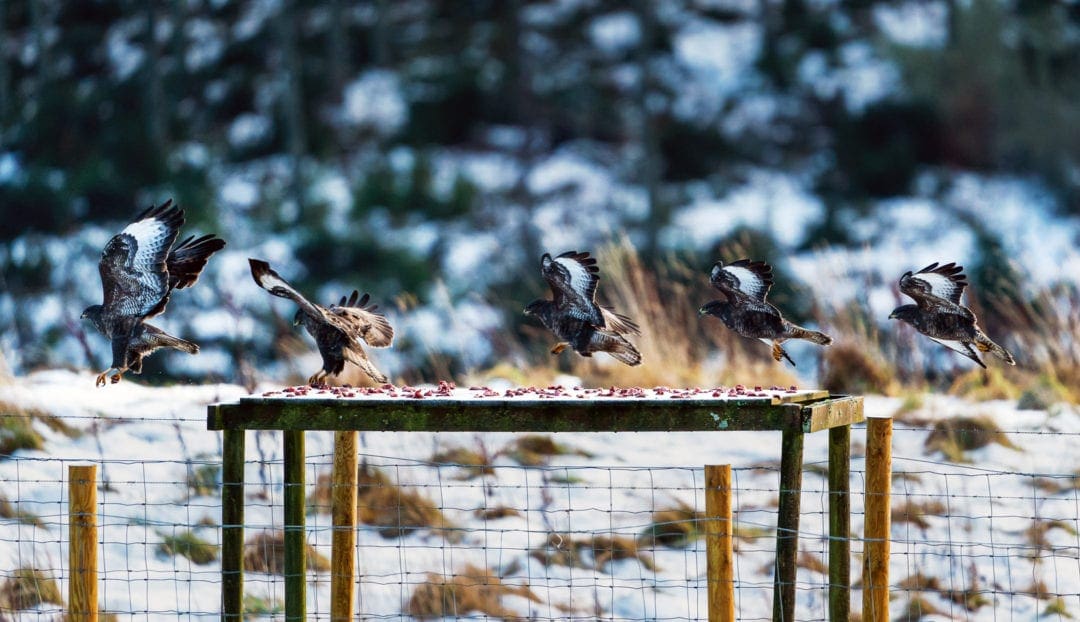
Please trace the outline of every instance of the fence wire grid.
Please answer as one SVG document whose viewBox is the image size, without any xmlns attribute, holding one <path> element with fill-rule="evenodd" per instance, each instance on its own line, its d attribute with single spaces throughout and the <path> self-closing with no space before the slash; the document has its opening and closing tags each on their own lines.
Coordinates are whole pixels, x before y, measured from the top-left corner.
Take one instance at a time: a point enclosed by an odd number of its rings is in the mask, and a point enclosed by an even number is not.
<svg viewBox="0 0 1080 622">
<path fill-rule="evenodd" d="M 413 434 L 407 451 L 381 452 L 380 434 L 365 434 L 358 493 L 357 614 L 364 620 L 401 620 L 458 617 L 499 620 L 707 620 L 703 466 L 591 465 L 594 448 L 632 435 Z M 892 619 L 915 620 L 934 615 L 960 620 L 1068 620 L 1080 614 L 1080 472 L 1066 450 L 1080 433 L 1013 430 L 987 436 L 985 431 L 897 423 L 894 434 L 890 575 Z M 116 620 L 207 620 L 219 617 L 221 466 L 218 435 L 201 430 L 201 445 L 174 419 L 136 422 L 135 426 L 174 426 L 184 459 L 116 459 L 96 434 L 81 444 L 89 460 L 23 450 L 0 456 L 0 620 L 61 620 L 68 592 L 68 465 L 98 464 L 99 596 L 103 611 Z M 736 609 L 741 620 L 771 620 L 779 455 L 777 433 L 729 433 L 683 455 L 709 455 L 724 463 L 725 449 L 753 445 L 776 458 L 733 465 Z M 245 608 L 251 619 L 283 619 L 284 604 L 281 443 L 278 433 L 252 433 L 245 473 Z M 827 619 L 828 503 L 824 435 L 808 435 L 801 501 L 796 621 Z M 309 619 L 329 619 L 332 433 L 308 433 L 310 453 L 306 463 Z M 851 508 L 853 611 L 859 611 L 865 471 L 858 425 L 852 432 Z M 1059 472 L 1037 472 L 984 468 L 972 460 L 1001 452 L 1050 451 L 1062 453 Z M 683 443 L 696 436 L 653 435 L 650 444 Z"/>
</svg>

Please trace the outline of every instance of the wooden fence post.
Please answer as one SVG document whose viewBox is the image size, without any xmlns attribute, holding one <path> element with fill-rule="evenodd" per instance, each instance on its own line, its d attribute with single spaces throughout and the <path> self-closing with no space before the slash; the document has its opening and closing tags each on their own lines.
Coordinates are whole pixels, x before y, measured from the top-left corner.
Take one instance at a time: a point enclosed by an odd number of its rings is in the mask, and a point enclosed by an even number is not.
<svg viewBox="0 0 1080 622">
<path fill-rule="evenodd" d="M 98 622 L 97 554 L 96 489 L 96 465 L 82 466 L 70 465 L 68 474 L 69 488 L 69 619 L 73 622 Z"/>
<path fill-rule="evenodd" d="M 332 476 L 332 509 L 331 600 L 331 622 L 347 622 L 352 619 L 355 585 L 354 575 L 357 516 L 357 488 L 358 480 L 357 449 L 358 431 L 337 431 L 334 437 L 334 460 Z"/>
<path fill-rule="evenodd" d="M 891 520 L 891 456 L 892 418 L 867 417 L 866 477 L 865 486 L 865 520 L 864 527 L 865 547 L 863 569 L 863 598 L 862 619 L 866 622 L 889 622 L 889 567 Z"/>
<path fill-rule="evenodd" d="M 705 529 L 707 553 L 708 601 L 708 622 L 735 622 L 733 531 L 732 506 L 731 465 L 706 465 L 705 470 Z"/>
<path fill-rule="evenodd" d="M 828 469 L 829 491 L 829 593 L 829 621 L 834 622 L 847 622 L 850 618 L 850 437 L 850 424 L 829 429 L 829 464 Z"/>
<path fill-rule="evenodd" d="M 284 488 L 285 608 L 285 622 L 306 622 L 306 556 L 305 479 L 305 432 L 301 430 L 288 430 L 283 432 Z"/>
<path fill-rule="evenodd" d="M 221 571 L 222 577 L 221 602 L 223 622 L 242 622 L 243 616 L 244 500 L 245 438 L 246 432 L 242 430 L 223 430 L 222 502 Z"/>
</svg>

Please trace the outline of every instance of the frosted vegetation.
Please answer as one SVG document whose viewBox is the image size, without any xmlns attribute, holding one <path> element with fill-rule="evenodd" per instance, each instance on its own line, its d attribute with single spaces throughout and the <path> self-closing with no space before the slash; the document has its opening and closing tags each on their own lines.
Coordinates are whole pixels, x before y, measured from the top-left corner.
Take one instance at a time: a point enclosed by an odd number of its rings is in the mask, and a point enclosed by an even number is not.
<svg viewBox="0 0 1080 622">
<path fill-rule="evenodd" d="M 548 338 L 521 315 L 522 306 L 543 291 L 536 264 L 541 253 L 580 248 L 603 254 L 601 298 L 636 300 L 649 372 L 622 379 L 665 383 L 768 382 L 765 373 L 852 390 L 894 391 L 898 382 L 949 385 L 967 364 L 884 318 L 900 300 L 894 284 L 901 273 L 937 261 L 960 261 L 971 275 L 970 299 L 988 333 L 1019 356 L 1008 384 L 1064 387 L 1076 378 L 1080 211 L 1080 154 L 1076 140 L 1080 19 L 1073 5 L 991 2 L 706 2 L 618 3 L 581 1 L 468 4 L 430 0 L 312 4 L 254 1 L 132 6 L 119 2 L 4 4 L 0 9 L 0 313 L 0 348 L 11 370 L 104 368 L 107 344 L 77 319 L 80 309 L 100 298 L 95 266 L 101 247 L 139 208 L 171 197 L 188 210 L 189 230 L 222 234 L 230 246 L 212 260 L 201 284 L 173 301 L 161 327 L 202 344 L 200 356 L 162 353 L 148 360 L 144 379 L 253 382 L 306 377 L 317 364 L 311 345 L 287 323 L 293 310 L 261 293 L 247 276 L 247 256 L 264 258 L 324 303 L 356 288 L 371 292 L 397 327 L 396 347 L 374 355 L 391 376 L 406 383 L 534 367 L 537 383 L 559 370 L 599 381 L 618 380 L 608 365 L 547 356 Z M 829 350 L 794 347 L 798 369 L 775 369 L 756 345 L 735 340 L 689 313 L 711 296 L 704 283 L 711 262 L 747 255 L 774 263 L 779 282 L 771 298 L 791 318 L 839 337 Z M 855 371 L 841 366 L 860 353 Z"/>
</svg>

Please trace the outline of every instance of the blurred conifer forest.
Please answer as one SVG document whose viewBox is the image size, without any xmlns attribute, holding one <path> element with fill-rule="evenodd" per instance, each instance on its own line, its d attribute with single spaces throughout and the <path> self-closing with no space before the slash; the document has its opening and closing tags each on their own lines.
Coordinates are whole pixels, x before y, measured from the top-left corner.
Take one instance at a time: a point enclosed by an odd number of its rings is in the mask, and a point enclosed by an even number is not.
<svg viewBox="0 0 1080 622">
<path fill-rule="evenodd" d="M 378 354 L 393 373 L 416 380 L 540 357 L 549 339 L 520 316 L 524 303 L 546 291 L 536 268 L 540 254 L 627 240 L 647 266 L 682 266 L 701 281 L 685 304 L 697 309 L 711 262 L 745 253 L 772 261 L 778 273 L 773 298 L 795 321 L 823 321 L 839 303 L 821 291 L 846 278 L 848 297 L 888 328 L 868 287 L 887 297 L 900 273 L 937 259 L 965 261 L 987 329 L 1005 329 L 1013 319 L 989 301 L 1036 267 L 1018 254 L 1046 249 L 1015 236 L 1024 225 L 994 218 L 1003 196 L 1076 246 L 1080 225 L 1080 3 L 1024 0 L 809 1 L 805 0 L 510 0 L 236 1 L 0 1 L 0 349 L 15 372 L 56 365 L 84 368 L 107 362 L 107 344 L 76 318 L 83 307 L 100 299 L 95 263 L 106 240 L 143 207 L 172 198 L 188 211 L 185 232 L 216 232 L 230 242 L 195 289 L 178 293 L 166 315 L 170 328 L 203 344 L 200 367 L 181 354 L 158 355 L 148 362 L 147 375 L 241 380 L 265 364 L 314 347 L 290 325 L 291 309 L 256 289 L 246 272 L 246 256 L 264 257 L 313 298 L 326 303 L 358 287 L 391 312 L 400 335 L 393 351 Z M 929 240 L 922 254 L 905 238 L 897 244 L 912 255 L 898 258 L 887 244 L 913 209 L 929 232 L 944 234 L 938 211 L 965 234 Z M 1055 274 L 1039 280 L 1045 292 L 1076 279 L 1055 256 Z M 1008 291 L 1033 314 L 1045 313 L 1034 291 Z M 893 255 L 879 272 L 872 269 L 873 247 Z"/>
</svg>

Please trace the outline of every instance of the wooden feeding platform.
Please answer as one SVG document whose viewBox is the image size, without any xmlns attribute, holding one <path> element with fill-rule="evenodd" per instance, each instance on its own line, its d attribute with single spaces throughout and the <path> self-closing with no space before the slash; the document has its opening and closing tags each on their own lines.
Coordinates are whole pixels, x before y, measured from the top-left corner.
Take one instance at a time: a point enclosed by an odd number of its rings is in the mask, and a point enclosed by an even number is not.
<svg viewBox="0 0 1080 622">
<path fill-rule="evenodd" d="M 864 421 L 862 397 L 829 395 L 828 391 L 778 387 L 690 388 L 514 388 L 496 391 L 486 387 L 458 388 L 445 382 L 436 387 L 294 387 L 208 406 L 208 430 L 223 430 L 222 555 L 222 619 L 242 620 L 245 430 L 282 430 L 284 439 L 285 620 L 305 620 L 305 584 L 304 431 L 313 430 L 340 432 L 335 439 L 335 484 L 352 482 L 352 503 L 355 507 L 356 447 L 352 431 L 439 432 L 673 432 L 778 431 L 782 435 L 773 620 L 793 620 L 804 434 L 829 430 L 829 505 L 830 527 L 829 580 L 830 620 L 847 620 L 849 604 L 849 496 L 850 424 Z M 334 517 L 334 557 L 345 555 L 341 562 L 351 576 L 352 552 L 338 552 L 340 530 L 342 548 L 347 548 L 356 519 Z M 341 581 L 345 596 L 332 595 L 332 619 L 352 614 L 352 581 Z"/>
</svg>

